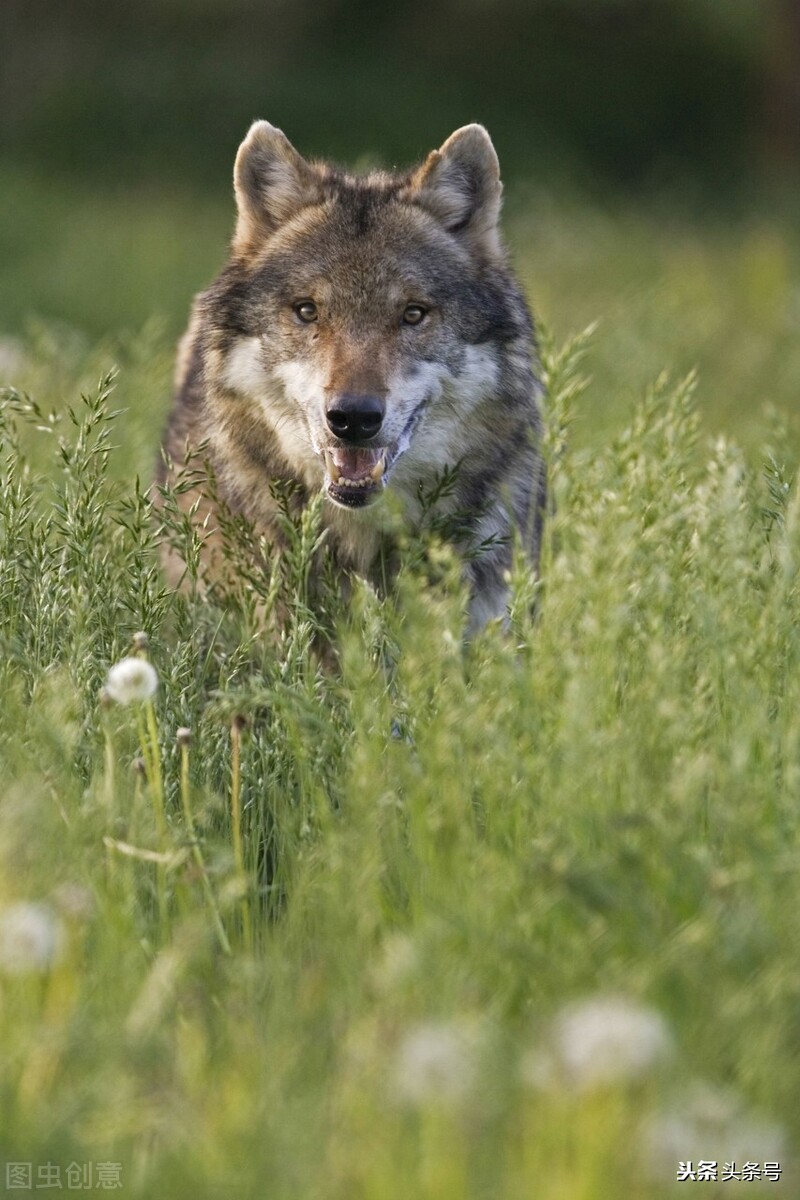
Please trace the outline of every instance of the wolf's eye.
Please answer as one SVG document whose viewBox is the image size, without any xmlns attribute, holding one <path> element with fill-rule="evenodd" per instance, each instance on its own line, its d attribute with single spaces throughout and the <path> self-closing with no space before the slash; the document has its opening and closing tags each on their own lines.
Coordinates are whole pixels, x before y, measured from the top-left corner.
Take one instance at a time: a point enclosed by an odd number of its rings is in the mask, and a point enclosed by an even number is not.
<svg viewBox="0 0 800 1200">
<path fill-rule="evenodd" d="M 427 310 L 423 306 L 416 304 L 410 304 L 405 307 L 403 314 L 403 323 L 409 325 L 414 326 L 418 325 L 423 321 L 427 314 Z"/>
<path fill-rule="evenodd" d="M 311 301 L 306 300 L 297 303 L 293 306 L 295 314 L 304 323 L 314 323 L 318 318 L 318 311 L 316 305 Z"/>
</svg>

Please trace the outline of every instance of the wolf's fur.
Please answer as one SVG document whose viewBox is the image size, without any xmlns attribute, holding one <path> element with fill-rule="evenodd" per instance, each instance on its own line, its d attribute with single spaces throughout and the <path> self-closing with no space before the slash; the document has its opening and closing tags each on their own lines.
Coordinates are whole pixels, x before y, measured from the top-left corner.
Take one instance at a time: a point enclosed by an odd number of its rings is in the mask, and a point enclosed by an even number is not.
<svg viewBox="0 0 800 1200">
<path fill-rule="evenodd" d="M 277 544 L 272 480 L 292 481 L 301 500 L 323 491 L 328 544 L 339 565 L 376 581 L 380 563 L 387 561 L 380 491 L 396 493 L 409 522 L 419 521 L 422 497 L 445 471 L 455 468 L 455 482 L 437 503 L 442 515 L 450 514 L 471 590 L 470 627 L 504 614 L 513 531 L 519 530 L 536 565 L 545 497 L 532 318 L 507 263 L 498 232 L 501 186 L 497 158 L 487 132 L 479 125 L 464 126 L 411 172 L 352 175 L 328 164 L 306 162 L 280 131 L 264 121 L 253 124 L 237 155 L 234 174 L 238 216 L 230 260 L 213 284 L 197 298 L 179 358 L 176 399 L 166 435 L 167 479 L 179 473 L 189 447 L 205 444 L 220 496 Z M 331 430 L 331 407 L 364 402 L 378 411 L 379 434 L 353 448 Z M 198 492 L 188 492 L 182 502 L 200 501 L 198 518 L 214 518 L 213 505 Z M 364 473 L 383 468 L 383 478 L 375 483 Z M 168 564 L 175 579 L 182 564 Z"/>
</svg>

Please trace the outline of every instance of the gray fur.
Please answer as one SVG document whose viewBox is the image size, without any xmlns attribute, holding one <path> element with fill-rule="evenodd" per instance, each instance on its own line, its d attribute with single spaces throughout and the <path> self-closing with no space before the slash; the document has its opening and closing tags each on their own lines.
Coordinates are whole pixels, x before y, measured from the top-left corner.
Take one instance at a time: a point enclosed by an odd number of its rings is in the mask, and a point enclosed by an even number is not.
<svg viewBox="0 0 800 1200">
<path fill-rule="evenodd" d="M 293 481 L 301 500 L 325 489 L 324 517 L 330 547 L 340 567 L 374 580 L 387 557 L 381 491 L 397 494 L 409 523 L 420 518 L 419 497 L 445 470 L 457 468 L 455 486 L 439 504 L 459 525 L 455 535 L 471 590 L 471 629 L 505 613 L 511 534 L 520 530 L 536 567 L 545 501 L 545 472 L 539 448 L 541 426 L 533 325 L 524 297 L 508 266 L 498 232 L 501 186 L 496 154 L 485 129 L 474 124 L 456 132 L 415 171 L 352 176 L 329 164 L 306 162 L 279 130 L 257 121 L 237 154 L 235 174 L 238 220 L 229 261 L 213 284 L 197 298 L 179 358 L 176 398 L 164 442 L 173 465 L 163 478 L 179 473 L 187 447 L 206 442 L 221 496 L 269 538 L 277 534 L 270 480 Z M 330 432 L 325 407 L 353 394 L 374 396 L 384 412 L 377 449 L 359 457 Z M 358 475 L 373 459 L 386 473 L 378 485 Z M 297 306 L 307 301 L 315 305 L 312 324 L 300 319 Z M 423 307 L 423 318 L 413 328 L 406 320 L 409 305 Z M 214 520 L 200 483 L 200 517 Z M 174 559 L 167 564 L 176 583 L 182 567 Z M 488 538 L 491 546 L 476 557 L 472 550 Z M 188 507 L 199 494 L 189 492 L 182 500 Z"/>
</svg>

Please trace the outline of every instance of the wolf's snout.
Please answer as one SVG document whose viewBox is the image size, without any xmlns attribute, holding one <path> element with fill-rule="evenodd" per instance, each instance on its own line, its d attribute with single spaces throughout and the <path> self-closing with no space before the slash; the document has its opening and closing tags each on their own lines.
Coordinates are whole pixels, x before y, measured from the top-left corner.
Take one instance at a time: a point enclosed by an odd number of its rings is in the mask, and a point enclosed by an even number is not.
<svg viewBox="0 0 800 1200">
<path fill-rule="evenodd" d="M 337 397 L 326 410 L 326 418 L 329 429 L 338 438 L 346 442 L 355 443 L 365 442 L 376 436 L 381 428 L 384 412 L 384 405 L 378 396 L 346 393 Z"/>
</svg>

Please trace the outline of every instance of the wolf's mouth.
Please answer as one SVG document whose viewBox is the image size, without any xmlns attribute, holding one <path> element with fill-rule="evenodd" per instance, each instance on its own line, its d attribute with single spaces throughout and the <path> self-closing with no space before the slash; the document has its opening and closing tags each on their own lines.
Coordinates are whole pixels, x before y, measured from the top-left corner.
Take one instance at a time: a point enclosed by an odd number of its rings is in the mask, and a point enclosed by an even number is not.
<svg viewBox="0 0 800 1200">
<path fill-rule="evenodd" d="M 367 449 L 358 447 L 331 447 L 324 450 L 327 494 L 336 502 L 347 507 L 362 507 L 383 489 L 387 460 L 386 448 Z"/>
<path fill-rule="evenodd" d="M 426 398 L 414 410 L 397 440 L 391 447 L 370 448 L 356 447 L 327 447 L 322 451 L 326 474 L 325 485 L 326 494 L 336 503 L 349 508 L 363 507 L 375 498 L 383 489 L 396 462 L 408 448 L 415 429 L 427 402 Z"/>
</svg>

